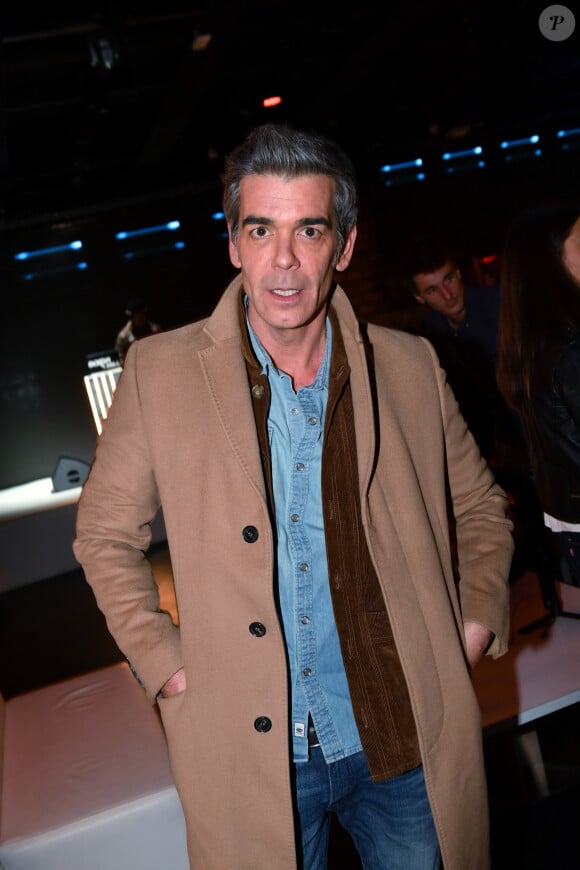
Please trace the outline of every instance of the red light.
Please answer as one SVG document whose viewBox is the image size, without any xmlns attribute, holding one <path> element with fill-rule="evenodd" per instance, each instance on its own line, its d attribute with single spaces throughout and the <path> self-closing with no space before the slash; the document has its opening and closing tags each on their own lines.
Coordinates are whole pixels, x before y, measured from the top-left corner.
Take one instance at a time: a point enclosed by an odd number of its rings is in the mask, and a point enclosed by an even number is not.
<svg viewBox="0 0 580 870">
<path fill-rule="evenodd" d="M 281 96 L 272 96 L 263 100 L 262 104 L 264 108 L 268 108 L 276 106 L 281 104 L 282 100 Z"/>
</svg>

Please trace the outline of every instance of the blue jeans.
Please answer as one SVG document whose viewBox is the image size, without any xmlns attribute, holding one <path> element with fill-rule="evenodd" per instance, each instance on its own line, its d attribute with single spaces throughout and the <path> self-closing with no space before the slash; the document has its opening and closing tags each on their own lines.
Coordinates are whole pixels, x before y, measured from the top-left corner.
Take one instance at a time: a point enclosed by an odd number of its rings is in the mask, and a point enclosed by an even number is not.
<svg viewBox="0 0 580 870">
<path fill-rule="evenodd" d="M 335 813 L 342 826 L 350 835 L 366 870 L 439 870 L 442 865 L 437 836 L 426 791 L 422 766 L 386 781 L 374 783 L 371 778 L 363 751 L 327 765 L 320 749 L 312 748 L 310 762 L 295 764 L 298 806 L 304 870 L 326 870 L 327 866 L 331 813 Z"/>
</svg>

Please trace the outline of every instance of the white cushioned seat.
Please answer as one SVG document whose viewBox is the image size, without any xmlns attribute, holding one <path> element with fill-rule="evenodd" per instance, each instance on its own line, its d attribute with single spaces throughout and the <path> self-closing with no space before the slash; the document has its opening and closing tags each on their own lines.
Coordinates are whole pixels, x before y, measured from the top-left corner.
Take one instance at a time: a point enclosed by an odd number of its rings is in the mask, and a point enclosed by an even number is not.
<svg viewBox="0 0 580 870">
<path fill-rule="evenodd" d="M 0 738 L 3 744 L 3 762 L 0 767 L 0 866 L 7 870 L 156 870 L 164 866 L 173 870 L 190 870 L 187 856 L 184 818 L 171 773 L 164 733 L 156 708 L 152 707 L 125 662 L 100 669 L 4 700 L 0 698 Z"/>
</svg>

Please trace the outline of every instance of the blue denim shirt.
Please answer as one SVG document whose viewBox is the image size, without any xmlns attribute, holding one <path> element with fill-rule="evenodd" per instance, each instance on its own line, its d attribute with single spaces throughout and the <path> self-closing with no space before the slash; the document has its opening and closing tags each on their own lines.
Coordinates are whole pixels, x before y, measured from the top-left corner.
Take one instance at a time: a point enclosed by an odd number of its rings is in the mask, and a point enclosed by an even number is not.
<svg viewBox="0 0 580 870">
<path fill-rule="evenodd" d="M 325 354 L 313 384 L 294 391 L 290 376 L 276 368 L 248 322 L 250 339 L 258 360 L 269 381 L 271 392 L 271 403 L 268 415 L 268 431 L 270 444 L 278 546 L 277 555 L 280 604 L 290 668 L 292 717 L 291 721 L 294 762 L 308 761 L 307 723 L 310 710 L 325 759 L 330 763 L 362 749 L 354 716 L 335 623 L 329 583 L 322 507 L 321 476 L 323 437 L 332 339 L 330 323 L 327 318 L 327 340 Z"/>
</svg>

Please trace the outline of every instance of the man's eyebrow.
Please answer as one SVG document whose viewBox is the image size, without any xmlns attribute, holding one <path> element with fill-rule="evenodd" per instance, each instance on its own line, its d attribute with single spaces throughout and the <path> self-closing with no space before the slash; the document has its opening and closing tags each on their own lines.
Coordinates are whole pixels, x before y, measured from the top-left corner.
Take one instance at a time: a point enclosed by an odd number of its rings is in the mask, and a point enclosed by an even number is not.
<svg viewBox="0 0 580 870">
<path fill-rule="evenodd" d="M 306 217 L 297 222 L 297 226 L 311 226 L 322 225 L 330 229 L 331 227 L 331 223 L 326 217 L 321 216 L 317 217 Z"/>
<path fill-rule="evenodd" d="M 325 217 L 319 216 L 317 217 L 305 217 L 297 221 L 296 226 L 300 227 L 307 226 L 319 226 L 321 225 L 331 229 L 331 222 Z M 272 226 L 275 222 L 270 218 L 257 216 L 250 214 L 243 219 L 241 226 L 257 225 Z"/>
<path fill-rule="evenodd" d="M 242 222 L 241 226 L 256 225 L 268 225 L 268 226 L 273 224 L 273 220 L 269 218 L 252 215 L 250 213 Z"/>
</svg>

